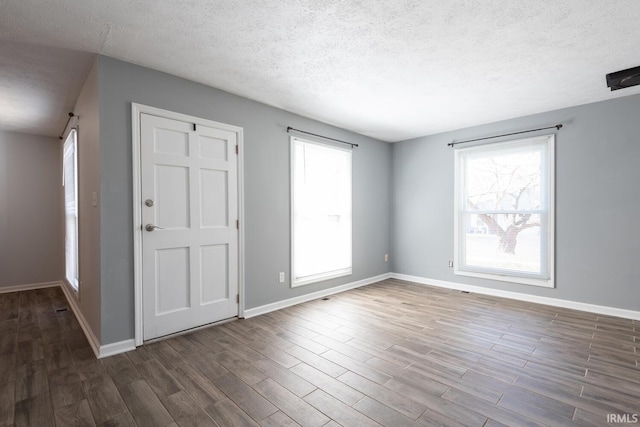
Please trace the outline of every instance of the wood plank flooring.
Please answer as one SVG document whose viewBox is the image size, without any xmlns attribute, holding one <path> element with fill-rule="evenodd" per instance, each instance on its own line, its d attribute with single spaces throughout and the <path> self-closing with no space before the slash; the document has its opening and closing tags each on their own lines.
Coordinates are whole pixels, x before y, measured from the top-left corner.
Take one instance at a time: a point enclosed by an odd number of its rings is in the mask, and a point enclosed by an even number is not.
<svg viewBox="0 0 640 427">
<path fill-rule="evenodd" d="M 640 412 L 640 370 L 638 350 L 640 322 L 636 321 L 418 285 L 395 280 L 385 281 L 250 319 L 239 320 L 140 347 L 134 351 L 97 361 L 71 311 L 54 313 L 54 306 L 68 306 L 59 288 L 0 294 L 0 426 L 321 426 L 524 426 L 607 425 L 607 413 L 632 417 Z"/>
</svg>

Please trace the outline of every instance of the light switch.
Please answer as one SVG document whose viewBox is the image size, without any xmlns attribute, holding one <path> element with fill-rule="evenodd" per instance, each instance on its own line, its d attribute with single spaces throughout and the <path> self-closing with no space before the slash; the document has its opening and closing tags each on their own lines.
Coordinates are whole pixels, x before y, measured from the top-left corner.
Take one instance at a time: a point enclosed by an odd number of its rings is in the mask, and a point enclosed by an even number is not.
<svg viewBox="0 0 640 427">
<path fill-rule="evenodd" d="M 98 196 L 97 192 L 92 192 L 92 205 L 93 207 L 97 207 L 98 205 Z"/>
</svg>

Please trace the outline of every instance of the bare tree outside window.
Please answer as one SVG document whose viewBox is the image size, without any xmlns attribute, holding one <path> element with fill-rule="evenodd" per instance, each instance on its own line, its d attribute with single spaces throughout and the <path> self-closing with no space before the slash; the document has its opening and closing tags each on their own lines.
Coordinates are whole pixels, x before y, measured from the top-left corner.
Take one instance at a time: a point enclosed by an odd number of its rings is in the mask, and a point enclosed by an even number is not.
<svg viewBox="0 0 640 427">
<path fill-rule="evenodd" d="M 457 273 L 461 274 L 465 271 L 500 275 L 502 281 L 504 276 L 521 276 L 549 281 L 552 247 L 551 212 L 552 176 L 550 172 L 552 165 L 552 136 L 460 149 L 456 152 L 457 175 L 456 198 L 457 202 L 456 233 Z"/>
<path fill-rule="evenodd" d="M 529 151 L 521 153 L 497 154 L 467 160 L 467 201 L 470 211 L 478 211 L 478 217 L 486 226 L 490 233 L 498 236 L 498 247 L 504 253 L 515 254 L 518 236 L 521 232 L 527 229 L 540 226 L 537 216 L 530 212 L 540 210 L 541 153 L 537 151 L 533 152 Z"/>
</svg>

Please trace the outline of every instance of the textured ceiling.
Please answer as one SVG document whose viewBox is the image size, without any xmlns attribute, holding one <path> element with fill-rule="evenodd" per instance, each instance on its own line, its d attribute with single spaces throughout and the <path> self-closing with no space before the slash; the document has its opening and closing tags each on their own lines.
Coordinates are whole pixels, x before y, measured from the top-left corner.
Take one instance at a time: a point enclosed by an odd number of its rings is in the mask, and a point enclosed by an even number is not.
<svg viewBox="0 0 640 427">
<path fill-rule="evenodd" d="M 0 39 L 0 130 L 56 136 L 61 132 L 80 92 L 82 84 L 92 64 L 95 54 L 64 49 L 32 45 L 19 42 L 8 42 Z M 0 11 L 0 20 L 4 19 Z"/>
<path fill-rule="evenodd" d="M 57 110 L 64 110 L 75 87 L 69 80 L 68 64 L 77 60 L 86 75 L 86 58 L 77 52 L 98 53 L 170 73 L 386 141 L 395 141 L 524 115 L 639 93 L 639 87 L 612 92 L 605 86 L 605 73 L 640 65 L 640 2 L 636 0 L 496 0 L 474 1 L 377 0 L 357 1 L 331 0 L 109 0 L 0 0 L 0 38 L 4 44 L 19 43 L 25 53 L 2 47 L 0 126 L 22 128 L 29 110 L 60 96 Z M 56 60 L 45 47 L 71 49 Z M 58 76 L 59 87 L 32 85 Z M 32 58 L 44 56 L 43 66 Z M 30 94 L 41 88 L 42 98 Z M 41 118 L 37 120 L 57 120 L 61 117 Z"/>
</svg>

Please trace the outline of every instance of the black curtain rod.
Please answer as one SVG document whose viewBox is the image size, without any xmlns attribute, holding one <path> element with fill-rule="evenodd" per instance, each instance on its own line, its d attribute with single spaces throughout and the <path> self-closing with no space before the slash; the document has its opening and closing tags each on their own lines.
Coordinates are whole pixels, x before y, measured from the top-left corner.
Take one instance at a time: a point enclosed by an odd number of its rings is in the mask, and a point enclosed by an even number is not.
<svg viewBox="0 0 640 427">
<path fill-rule="evenodd" d="M 287 132 L 294 131 L 301 133 L 310 135 L 330 140 L 349 145 L 352 147 L 357 147 L 360 145 L 352 143 L 328 137 L 313 133 L 293 128 L 289 126 L 288 128 L 287 126 Z"/>
<path fill-rule="evenodd" d="M 552 129 L 560 130 L 563 126 L 562 124 L 557 124 L 557 125 L 549 127 L 534 129 L 517 132 L 480 138 L 468 140 L 448 143 L 447 145 L 452 147 L 456 145 L 466 143 L 479 141 L 489 139 L 497 138 L 506 136 L 510 136 L 520 134 L 538 131 Z"/>
<path fill-rule="evenodd" d="M 60 137 L 59 135 L 59 140 L 62 140 L 64 137 L 64 133 L 68 126 L 70 121 L 73 117 L 76 117 L 73 112 L 69 112 L 68 115 L 69 117 L 62 131 Z"/>
</svg>

